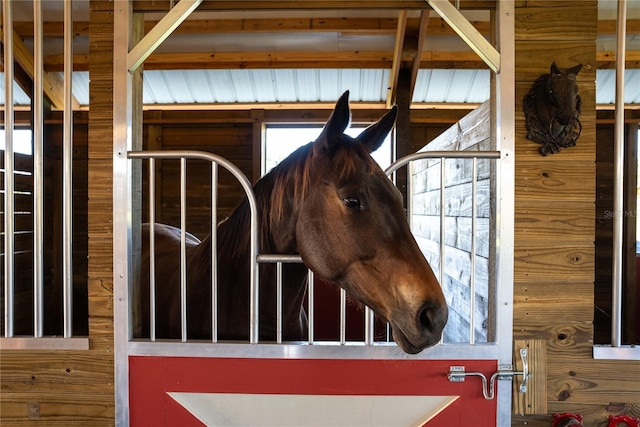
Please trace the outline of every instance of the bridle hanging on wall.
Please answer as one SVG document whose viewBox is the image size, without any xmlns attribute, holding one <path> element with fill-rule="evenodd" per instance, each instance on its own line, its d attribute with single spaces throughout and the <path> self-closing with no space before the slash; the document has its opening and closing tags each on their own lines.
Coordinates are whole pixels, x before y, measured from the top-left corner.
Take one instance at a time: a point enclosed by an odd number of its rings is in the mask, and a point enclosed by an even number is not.
<svg viewBox="0 0 640 427">
<path fill-rule="evenodd" d="M 582 130 L 582 126 L 579 118 L 581 111 L 581 99 L 578 93 L 578 87 L 576 81 L 577 74 L 582 69 L 582 64 L 566 69 L 558 67 L 554 61 L 550 68 L 550 73 L 542 75 L 535 81 L 527 94 L 523 97 L 523 110 L 525 115 L 527 132 L 527 138 L 542 145 L 539 150 L 543 156 L 559 152 L 561 148 L 567 148 L 575 146 Z"/>
</svg>

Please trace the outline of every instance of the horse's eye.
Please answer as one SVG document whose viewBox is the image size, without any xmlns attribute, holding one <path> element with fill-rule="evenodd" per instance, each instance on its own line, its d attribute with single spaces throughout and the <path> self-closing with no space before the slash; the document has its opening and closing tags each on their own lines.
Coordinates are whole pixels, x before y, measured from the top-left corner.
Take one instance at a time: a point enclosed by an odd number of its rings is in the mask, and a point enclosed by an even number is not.
<svg viewBox="0 0 640 427">
<path fill-rule="evenodd" d="M 354 196 L 350 196 L 343 199 L 344 206 L 350 209 L 357 209 L 361 208 L 361 202 L 359 198 Z"/>
</svg>

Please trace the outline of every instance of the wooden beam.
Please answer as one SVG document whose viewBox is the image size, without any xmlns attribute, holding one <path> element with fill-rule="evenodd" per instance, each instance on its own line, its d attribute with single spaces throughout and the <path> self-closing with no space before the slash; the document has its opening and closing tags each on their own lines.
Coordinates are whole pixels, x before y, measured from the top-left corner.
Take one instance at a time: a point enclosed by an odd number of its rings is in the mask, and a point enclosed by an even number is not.
<svg viewBox="0 0 640 427">
<path fill-rule="evenodd" d="M 255 32 L 285 32 L 289 31 L 304 32 L 344 32 L 367 35 L 395 34 L 397 26 L 397 18 L 358 18 L 352 17 L 340 18 L 328 17 L 326 18 L 279 18 L 211 19 L 190 19 L 185 21 L 174 30 L 173 34 L 219 34 Z M 434 17 L 429 19 L 427 36 L 449 36 L 457 34 L 442 18 Z M 43 22 L 43 33 L 46 38 L 53 38 L 62 37 L 63 31 L 63 22 Z M 16 21 L 13 28 L 23 39 L 33 37 L 33 23 L 29 21 Z M 615 20 L 603 20 L 598 22 L 598 35 L 612 35 L 616 34 L 615 25 Z M 89 22 L 74 22 L 74 35 L 79 36 L 89 36 Z M 472 21 L 473 26 L 482 34 L 487 37 L 490 33 L 490 21 Z M 631 34 L 640 33 L 640 19 L 627 19 L 627 31 Z M 419 18 L 407 18 L 407 28 L 417 28 L 419 24 Z M 145 21 L 145 33 L 149 32 L 159 21 Z"/>
<path fill-rule="evenodd" d="M 127 58 L 127 66 L 130 73 L 143 63 L 147 57 L 155 51 L 155 50 L 180 24 L 183 21 L 198 7 L 202 0 L 180 0 L 180 2 L 171 9 L 130 51 Z"/>
<path fill-rule="evenodd" d="M 429 5 L 450 25 L 467 44 L 471 48 L 481 57 L 494 72 L 499 72 L 500 58 L 500 54 L 473 26 L 448 0 L 428 0 Z"/>
<path fill-rule="evenodd" d="M 268 33 L 295 32 L 336 32 L 360 35 L 394 35 L 397 28 L 397 18 L 353 17 L 340 18 L 330 17 L 324 18 L 278 18 L 208 19 L 190 19 L 183 22 L 171 33 L 178 35 L 196 35 L 268 32 Z M 428 31 L 427 36 L 452 36 L 456 34 L 442 18 L 429 18 Z M 44 36 L 48 38 L 61 38 L 63 29 L 61 22 L 44 22 L 43 27 Z M 26 21 L 14 22 L 14 29 L 23 38 L 33 38 L 33 23 Z M 89 22 L 74 22 L 74 35 L 79 36 L 89 36 Z M 472 21 L 473 26 L 484 35 L 490 35 L 490 21 Z M 408 17 L 407 22 L 407 29 L 417 29 L 421 19 Z M 145 21 L 145 33 L 149 32 L 159 21 Z"/>
<path fill-rule="evenodd" d="M 421 13 L 419 25 L 418 29 L 416 53 L 412 61 L 409 88 L 409 99 L 412 100 L 419 69 L 420 69 L 422 53 L 429 24 L 429 11 L 424 9 Z"/>
<path fill-rule="evenodd" d="M 396 10 L 422 10 L 425 6 L 424 0 L 285 0 L 275 1 L 253 0 L 204 0 L 198 11 L 259 11 L 272 10 L 276 11 L 287 10 L 293 11 L 298 10 L 302 11 L 313 10 Z M 133 4 L 135 12 L 165 12 L 169 10 L 171 4 L 170 0 L 136 0 Z M 496 9 L 496 0 L 462 0 L 460 4 L 461 9 Z"/>
<path fill-rule="evenodd" d="M 45 71 L 43 78 L 43 88 L 45 95 L 51 102 L 53 109 L 64 109 L 64 81 L 57 75 Z M 16 62 L 20 65 L 32 80 L 34 76 L 34 61 L 32 53 L 26 46 L 18 34 L 14 30 L 13 43 L 14 57 Z M 72 102 L 74 110 L 80 107 L 78 101 L 74 98 Z M 0 27 L 0 40 L 3 39 L 3 32 Z"/>
<path fill-rule="evenodd" d="M 402 57 L 407 20 L 407 11 L 402 9 L 399 13 L 398 21 L 395 39 L 393 58 L 387 91 L 386 102 L 387 108 L 390 108 L 395 102 L 399 74 L 401 66 Z"/>
</svg>

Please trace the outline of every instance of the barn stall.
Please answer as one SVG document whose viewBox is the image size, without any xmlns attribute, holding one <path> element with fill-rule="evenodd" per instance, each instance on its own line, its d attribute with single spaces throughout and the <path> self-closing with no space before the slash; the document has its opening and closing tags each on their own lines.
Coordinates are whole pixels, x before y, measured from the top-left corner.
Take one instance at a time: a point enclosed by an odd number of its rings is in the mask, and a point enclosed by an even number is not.
<svg viewBox="0 0 640 427">
<path fill-rule="evenodd" d="M 478 31 L 502 47 L 481 61 L 487 52 L 451 45 L 460 51 L 439 52 L 435 46 L 457 37 L 449 25 L 481 45 L 454 10 L 436 2 L 373 2 L 369 4 L 234 4 L 203 2 L 153 54 L 151 43 L 194 4 L 182 1 L 169 12 L 169 3 L 134 2 L 132 12 L 109 3 L 91 2 L 74 24 L 74 84 L 52 84 L 65 62 L 62 55 L 44 56 L 46 103 L 44 171 L 45 233 L 45 242 L 44 333 L 36 333 L 38 310 L 6 310 L 2 346 L 3 422 L 83 424 L 90 418 L 100 423 L 145 423 L 136 393 L 159 370 L 175 365 L 176 377 L 159 382 L 144 404 L 169 407 L 167 417 L 179 416 L 190 404 L 166 384 L 188 382 L 191 372 L 247 372 L 253 375 L 239 394 L 299 395 L 299 408 L 320 406 L 325 395 L 385 396 L 402 394 L 425 399 L 436 390 L 453 400 L 429 425 L 466 423 L 467 403 L 490 425 L 549 424 L 554 412 L 576 412 L 585 416 L 585 425 L 605 425 L 607 415 L 637 415 L 637 362 L 610 360 L 607 348 L 592 344 L 614 342 L 597 318 L 613 311 L 607 274 L 612 259 L 614 207 L 606 204 L 612 187 L 610 143 L 611 111 L 595 102 L 600 90 L 611 97 L 611 52 L 602 49 L 613 35 L 615 17 L 599 18 L 597 3 L 515 2 L 513 10 L 487 1 L 457 4 Z M 129 263 L 128 218 L 148 221 L 146 204 L 127 194 L 156 184 L 158 211 L 163 222 L 180 224 L 179 167 L 163 159 L 154 178 L 126 179 L 128 170 L 144 166 L 126 158 L 133 146 L 147 150 L 200 149 L 231 159 L 253 182 L 260 176 L 263 130 L 271 124 L 323 123 L 342 89 L 351 89 L 354 123 L 371 123 L 393 102 L 401 111 L 395 133 L 395 158 L 420 150 L 436 152 L 436 157 L 396 177 L 406 194 L 411 221 L 428 259 L 438 273 L 450 306 L 450 321 L 443 343 L 408 360 L 384 341 L 349 346 L 341 336 L 300 346 L 258 343 L 197 345 L 129 340 L 135 324 L 130 318 Z M 577 146 L 543 158 L 538 153 L 539 146 L 527 139 L 520 101 L 531 85 L 555 60 L 562 66 L 587 64 L 578 76 L 582 101 L 582 132 Z M 34 30 L 27 16 L 13 21 L 13 37 L 5 37 L 5 54 L 16 58 L 16 78 L 29 93 L 29 57 Z M 499 381 L 497 399 L 483 399 L 480 379 L 471 377 L 460 383 L 460 367 L 485 374 L 522 370 L 519 348 L 526 348 L 530 373 L 527 394 L 519 391 L 522 380 L 516 376 L 513 398 L 510 382 Z M 208 232 L 210 190 L 202 164 L 189 184 L 189 231 L 201 237 Z M 24 276 L 9 281 L 5 260 L 5 294 L 14 294 L 14 303 L 32 307 L 32 267 L 13 269 Z M 638 359 L 627 344 L 633 344 L 634 286 L 625 285 L 625 339 L 610 348 L 630 360 Z M 148 47 L 142 78 L 148 93 L 164 95 L 164 101 L 139 99 L 143 93 L 126 90 L 127 71 Z M 461 150 L 459 140 L 469 148 L 500 151 L 500 161 L 444 161 L 439 150 Z M 217 217 L 224 218 L 240 198 L 240 186 L 222 175 Z M 441 219 L 457 226 L 440 228 L 428 202 L 445 193 L 463 208 Z M 320 50 L 317 38 L 311 56 L 288 44 L 293 32 L 297 38 L 327 36 L 332 40 Z M 263 374 L 264 370 L 296 377 L 311 375 L 308 388 L 291 385 L 276 390 L 266 387 L 283 379 Z M 466 115 L 490 96 L 470 97 L 477 86 L 489 88 L 491 67 L 498 72 L 491 102 Z M 413 183 L 411 176 L 446 176 L 448 167 L 456 184 L 440 190 L 433 180 Z M 84 102 L 66 108 L 56 93 L 71 85 Z M 638 120 L 634 105 L 626 105 L 624 129 L 633 139 Z M 27 247 L 4 252 L 30 259 L 29 230 L 14 241 Z M 142 41 L 128 54 L 127 28 L 138 28 Z M 237 379 L 231 374 L 213 394 L 227 398 Z M 63 184 L 73 158 L 72 210 Z M 16 123 L 30 126 L 30 108 L 16 109 Z M 61 242 L 72 239 L 73 269 L 62 267 L 68 245 Z M 44 25 L 47 38 L 62 39 L 61 25 Z M 470 200 L 486 196 L 489 203 L 473 215 Z M 566 19 L 578 10 L 589 19 L 566 26 Z M 458 105 L 451 103 L 457 84 L 465 89 Z M 353 389 L 348 385 L 368 380 L 377 379 L 369 388 Z M 515 137 L 495 138 L 502 122 L 502 135 L 511 125 Z M 426 399 L 408 402 L 408 408 L 427 408 Z M 202 393 L 213 391 L 192 377 L 192 385 Z M 285 98 L 292 81 L 298 83 L 296 96 Z M 633 236 L 631 215 L 624 215 L 627 233 Z M 38 163 L 25 158 L 26 177 Z M 627 68 L 637 63 L 633 51 L 627 53 Z M 627 263 L 625 283 L 636 283 Z M 634 18 L 628 19 L 630 34 L 638 33 Z M 635 175 L 633 162 L 627 162 L 628 174 Z M 472 282 L 485 285 L 471 294 Z M 215 96 L 200 98 L 205 87 Z M 272 37 L 265 47 L 256 42 Z M 330 95 L 321 91 L 328 82 Z"/>
</svg>

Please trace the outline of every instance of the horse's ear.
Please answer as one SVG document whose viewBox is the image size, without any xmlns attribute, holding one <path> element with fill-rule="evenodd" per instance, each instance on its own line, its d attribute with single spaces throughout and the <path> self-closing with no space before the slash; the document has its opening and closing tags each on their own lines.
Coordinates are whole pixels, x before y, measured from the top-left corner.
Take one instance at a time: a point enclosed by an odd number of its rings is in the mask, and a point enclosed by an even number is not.
<svg viewBox="0 0 640 427">
<path fill-rule="evenodd" d="M 351 120 L 351 114 L 349 106 L 349 91 L 345 91 L 336 103 L 336 105 L 331 115 L 323 129 L 319 140 L 325 141 L 329 144 L 334 141 L 338 140 L 343 134 L 345 130 L 348 126 Z"/>
<path fill-rule="evenodd" d="M 382 144 L 387 135 L 393 127 L 396 120 L 398 107 L 394 105 L 391 110 L 384 115 L 379 121 L 366 128 L 357 138 L 360 141 L 367 147 L 370 153 L 378 149 Z"/>
<path fill-rule="evenodd" d="M 566 72 L 567 76 L 571 76 L 575 78 L 581 69 L 583 65 L 584 64 L 579 64 L 569 69 L 568 68 Z"/>
<path fill-rule="evenodd" d="M 553 75 L 558 75 L 563 74 L 562 70 L 556 65 L 555 61 L 553 61 L 550 67 L 550 73 Z"/>
</svg>

